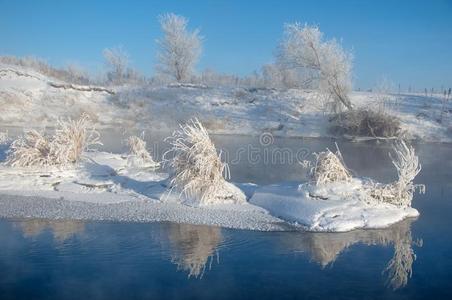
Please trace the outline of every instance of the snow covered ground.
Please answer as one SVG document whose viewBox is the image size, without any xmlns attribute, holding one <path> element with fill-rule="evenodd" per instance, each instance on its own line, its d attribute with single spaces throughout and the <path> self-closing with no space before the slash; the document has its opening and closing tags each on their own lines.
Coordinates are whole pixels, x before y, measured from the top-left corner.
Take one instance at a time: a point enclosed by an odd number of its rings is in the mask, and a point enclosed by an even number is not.
<svg viewBox="0 0 452 300">
<path fill-rule="evenodd" d="M 224 227 L 257 230 L 285 230 L 306 229 L 312 231 L 347 231 L 359 228 L 383 228 L 409 217 L 418 217 L 418 212 L 412 208 L 400 208 L 387 204 L 364 204 L 359 191 L 355 190 L 353 185 L 338 187 L 328 201 L 312 197 L 307 189 L 289 184 L 260 187 L 253 184 L 240 184 L 236 185 L 247 195 L 248 202 L 239 204 L 229 204 L 197 205 L 195 201 L 188 201 L 176 191 L 169 189 L 168 174 L 149 168 L 141 168 L 129 163 L 128 156 L 103 152 L 85 152 L 83 158 L 79 163 L 65 168 L 59 167 L 29 167 L 23 168 L 0 165 L 0 217 L 27 217 L 57 219 L 79 219 L 138 221 L 167 221 L 179 223 L 214 225 Z"/>
<path fill-rule="evenodd" d="M 410 207 L 404 208 L 400 208 L 390 204 L 368 204 L 363 201 L 366 197 L 359 189 L 361 182 L 355 179 L 353 182 L 346 184 L 341 183 L 334 186 L 322 187 L 327 189 L 327 193 L 323 195 L 312 196 L 313 194 L 312 187 L 307 185 L 291 184 L 277 184 L 257 189 L 250 201 L 253 204 L 266 209 L 274 216 L 278 217 L 292 223 L 298 224 L 311 231 L 344 232 L 360 228 L 384 228 L 399 221 L 409 217 L 417 217 L 420 213 L 415 209 Z M 317 189 L 317 193 L 323 193 Z"/>
<path fill-rule="evenodd" d="M 151 169 L 131 166 L 125 156 L 103 152 L 86 152 L 81 162 L 68 168 L 55 167 L 41 168 L 14 168 L 4 165 L 0 165 L 0 217 L 33 217 L 55 219 L 80 219 L 138 221 L 167 221 L 180 223 L 214 225 L 231 228 L 262 230 L 278 230 L 287 229 L 290 225 L 279 219 L 271 216 L 265 209 L 246 203 L 242 204 L 221 204 L 205 206 L 188 205 L 182 204 L 188 202 L 176 192 L 168 188 L 168 174 Z M 238 185 L 249 197 L 256 186 L 248 184 Z"/>
<path fill-rule="evenodd" d="M 387 204 L 373 205 L 363 204 L 358 193 L 352 191 L 336 193 L 336 199 L 326 201 L 309 197 L 308 192 L 297 185 L 287 184 L 259 187 L 252 184 L 237 184 L 247 195 L 248 202 L 243 204 L 221 204 L 199 207 L 180 203 L 178 192 L 169 193 L 168 174 L 132 165 L 124 155 L 101 152 L 86 152 L 83 161 L 68 169 L 52 168 L 14 168 L 0 164 L 0 217 L 23 217 L 142 221 L 168 221 L 181 223 L 214 225 L 232 228 L 263 230 L 283 230 L 304 229 L 315 231 L 346 231 L 358 228 L 382 228 L 406 218 L 419 215 L 415 209 L 403 209 Z M 58 118 L 77 118 L 83 113 L 87 113 L 98 128 L 168 131 L 191 118 L 198 117 L 210 133 L 224 134 L 257 135 L 263 132 L 270 132 L 276 136 L 295 136 L 318 137 L 329 136 L 328 130 L 329 114 L 323 112 L 322 105 L 316 92 L 307 90 L 233 89 L 198 86 L 135 87 L 129 86 L 112 88 L 71 85 L 18 66 L 0 65 L 0 132 L 6 132 L 11 128 L 54 127 Z M 444 115 L 441 125 L 437 120 L 442 103 L 439 97 L 428 98 L 417 95 L 379 95 L 371 93 L 354 92 L 351 96 L 354 105 L 379 108 L 384 104 L 387 110 L 399 116 L 404 127 L 413 137 L 428 141 L 451 142 L 450 113 Z M 0 144 L 0 161 L 5 159 L 6 144 Z M 4 134 L 1 140 L 8 141 Z"/>
<path fill-rule="evenodd" d="M 110 128 L 168 130 L 176 128 L 178 124 L 196 116 L 206 127 L 210 133 L 221 134 L 239 134 L 258 135 L 264 132 L 270 132 L 276 136 L 315 137 L 331 136 L 328 129 L 330 114 L 324 112 L 322 103 L 317 92 L 309 90 L 288 90 L 225 88 L 214 88 L 202 86 L 184 86 L 172 85 L 160 87 L 142 86 L 126 86 L 109 88 L 71 85 L 22 67 L 0 64 L 0 106 L 2 110 L 0 117 L 0 131 L 4 131 L 7 127 L 53 127 L 58 118 L 70 116 L 76 118 L 83 112 L 87 113 L 99 128 Z M 443 103 L 441 94 L 428 97 L 418 94 L 386 95 L 364 92 L 353 92 L 350 98 L 356 107 L 371 107 L 384 110 L 401 118 L 403 129 L 407 130 L 411 137 L 426 141 L 443 142 L 452 142 L 452 101 L 446 104 L 441 123 L 439 123 Z"/>
</svg>

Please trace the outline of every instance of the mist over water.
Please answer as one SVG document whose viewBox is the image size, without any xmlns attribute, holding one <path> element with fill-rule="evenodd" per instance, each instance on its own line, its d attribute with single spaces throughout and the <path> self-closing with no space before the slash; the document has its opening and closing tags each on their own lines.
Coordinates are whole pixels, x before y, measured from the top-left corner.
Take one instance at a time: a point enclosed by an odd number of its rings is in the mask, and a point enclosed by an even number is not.
<svg viewBox="0 0 452 300">
<path fill-rule="evenodd" d="M 445 299 L 452 297 L 448 286 L 452 280 L 449 270 L 452 266 L 452 238 L 447 230 L 451 227 L 452 199 L 452 146 L 440 144 L 415 145 L 423 169 L 415 182 L 427 185 L 426 195 L 416 194 L 412 205 L 422 214 L 416 219 L 409 219 L 382 230 L 359 230 L 343 233 L 259 232 L 224 229 L 216 227 L 161 223 L 145 224 L 28 219 L 0 221 L 0 299 L 82 299 L 87 298 L 110 299 L 212 299 L 289 299 L 306 297 L 316 299 L 378 298 Z M 218 149 L 222 150 L 229 163 L 233 182 L 253 182 L 257 184 L 269 184 L 285 181 L 304 181 L 307 174 L 298 163 L 287 163 L 277 155 L 272 162 L 272 155 L 283 149 L 292 154 L 303 148 L 304 159 L 309 159 L 312 152 L 336 147 L 333 139 L 290 139 L 273 137 L 270 144 L 263 144 L 261 137 L 213 136 Z M 370 177 L 387 183 L 397 177 L 388 155 L 390 143 L 354 143 L 337 141 L 346 163 L 358 176 Z M 144 135 L 156 159 L 165 152 L 164 134 L 153 133 Z M 124 151 L 125 147 L 120 140 L 109 139 L 104 133 L 103 148 L 115 152 Z M 255 158 L 251 159 L 246 149 L 254 151 Z"/>
</svg>

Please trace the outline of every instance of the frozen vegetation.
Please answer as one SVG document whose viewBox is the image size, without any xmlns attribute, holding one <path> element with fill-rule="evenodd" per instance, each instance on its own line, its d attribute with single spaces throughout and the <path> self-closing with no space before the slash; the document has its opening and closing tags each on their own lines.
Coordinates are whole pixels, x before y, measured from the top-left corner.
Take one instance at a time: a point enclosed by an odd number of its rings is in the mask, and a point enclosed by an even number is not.
<svg viewBox="0 0 452 300">
<path fill-rule="evenodd" d="M 398 180 L 389 184 L 383 184 L 377 183 L 370 179 L 353 177 L 343 162 L 342 155 L 339 150 L 335 153 L 329 150 L 314 154 L 315 158 L 313 162 L 307 162 L 306 166 L 311 166 L 310 173 L 310 181 L 306 183 L 289 185 L 273 185 L 257 189 L 250 202 L 266 209 L 274 216 L 299 224 L 313 231 L 347 231 L 358 228 L 382 228 L 408 217 L 414 217 L 419 214 L 417 210 L 411 207 L 414 191 L 424 192 L 425 186 L 413 184 L 414 177 L 420 172 L 420 165 L 412 147 L 407 146 L 405 142 L 397 142 L 393 149 L 395 156 L 392 161 L 398 172 Z"/>
<path fill-rule="evenodd" d="M 98 128 L 132 128 L 171 131 L 177 128 L 179 123 L 197 117 L 212 134 L 241 134 L 258 135 L 265 131 L 277 136 L 304 137 L 344 136 L 348 138 L 361 138 L 365 139 L 386 138 L 399 134 L 409 139 L 419 139 L 423 141 L 444 142 L 452 142 L 451 109 L 450 101 L 445 103 L 442 95 L 427 96 L 418 94 L 386 94 L 383 101 L 380 94 L 372 92 L 352 92 L 348 95 L 355 108 L 351 113 L 343 112 L 347 115 L 337 115 L 330 110 L 330 102 L 325 100 L 323 93 L 313 89 L 257 89 L 237 87 L 218 87 L 194 85 L 128 85 L 101 87 L 94 85 L 83 85 L 69 84 L 25 67 L 13 65 L 0 64 L 0 104 L 2 111 L 0 118 L 0 130 L 4 132 L 11 127 L 22 127 L 36 129 L 54 127 L 61 118 L 78 118 L 81 113 L 86 113 Z M 369 113 L 359 113 L 360 107 L 377 112 L 380 116 Z M 391 122 L 381 123 L 385 118 Z"/>
<path fill-rule="evenodd" d="M 315 161 L 304 164 L 311 167 L 309 182 L 293 186 L 285 184 L 260 187 L 250 184 L 235 185 L 225 180 L 230 177 L 228 166 L 221 158 L 203 125 L 195 119 L 183 125 L 165 140 L 172 146 L 163 156 L 171 174 L 160 173 L 143 140 L 135 136 L 128 138 L 129 153 L 122 155 L 96 151 L 88 147 L 99 143 L 99 136 L 95 130 L 87 131 L 87 117 L 83 115 L 78 121 L 61 121 L 50 138 L 35 131 L 27 132 L 25 137 L 19 137 L 11 143 L 8 156 L 0 170 L 0 190 L 3 195 L 33 197 L 34 201 L 45 201 L 41 205 L 28 207 L 23 211 L 22 205 L 30 200 L 22 198 L 2 198 L 2 216 L 17 216 L 47 217 L 55 212 L 47 206 L 62 205 L 61 201 L 84 203 L 79 209 L 61 210 L 56 217 L 89 218 L 99 218 L 99 213 L 110 213 L 114 206 L 118 207 L 118 212 L 104 218 L 157 221 L 171 221 L 184 223 L 217 225 L 227 227 L 263 230 L 297 228 L 315 231 L 346 231 L 358 228 L 379 228 L 388 226 L 405 218 L 417 216 L 418 212 L 411 207 L 411 201 L 417 186 L 411 182 L 421 169 L 413 149 L 404 142 L 396 143 L 394 149 L 395 156 L 391 157 L 399 175 L 398 180 L 390 184 L 380 184 L 368 179 L 355 178 L 345 165 L 340 152 L 333 153 L 329 150 L 315 154 Z M 90 208 L 88 214 L 85 210 L 87 203 L 98 205 L 96 209 Z M 126 210 L 120 205 L 132 206 Z M 135 214 L 129 212 L 135 207 Z"/>
<path fill-rule="evenodd" d="M 177 130 L 166 140 L 171 144 L 172 148 L 164 154 L 167 164 L 175 170 L 171 180 L 171 190 L 174 189 L 185 196 L 189 201 L 201 205 L 231 203 L 244 203 L 246 199 L 245 195 L 236 187 L 224 180 L 230 178 L 229 168 L 227 164 L 221 161 L 221 154 L 218 153 L 206 130 L 199 121 L 196 119 L 187 124 L 181 125 L 179 130 Z"/>
<path fill-rule="evenodd" d="M 412 184 L 421 167 L 413 148 L 406 141 L 415 140 L 441 142 L 452 142 L 450 93 L 438 94 L 393 93 L 385 87 L 371 92 L 352 91 L 352 54 L 335 39 L 327 39 L 317 26 L 295 23 L 285 25 L 281 43 L 277 47 L 274 62 L 264 66 L 261 71 L 245 77 L 217 73 L 210 69 L 198 74 L 195 67 L 201 55 L 203 38 L 198 30 L 190 30 L 187 18 L 173 14 L 163 14 L 159 19 L 163 36 L 156 41 L 158 46 L 156 74 L 148 79 L 129 67 L 129 56 L 122 47 L 106 48 L 103 53 L 107 70 L 103 76 L 94 79 L 75 66 L 58 69 L 36 58 L 0 57 L 0 152 L 7 148 L 7 153 L 1 153 L 0 180 L 0 215 L 7 217 L 33 217 L 151 221 L 164 221 L 263 230 L 303 228 L 314 231 L 347 231 L 359 228 L 380 228 L 419 214 L 411 205 L 413 194 L 424 187 Z M 310 170 L 310 182 L 264 186 L 231 183 L 228 166 L 208 134 L 258 135 L 265 133 L 283 137 L 335 137 L 359 140 L 378 139 L 395 140 L 391 158 L 399 177 L 392 183 L 384 184 L 356 176 L 345 165 L 340 150 L 316 153 L 314 161 L 304 163 Z M 130 136 L 127 140 L 128 150 L 121 154 L 95 151 L 101 139 L 95 129 L 174 131 L 167 139 L 170 149 L 162 158 L 153 156 L 142 137 Z M 175 259 L 182 268 L 189 268 L 196 277 L 200 274 L 205 261 Z M 8 132 L 23 129 L 23 135 L 9 137 Z"/>
</svg>

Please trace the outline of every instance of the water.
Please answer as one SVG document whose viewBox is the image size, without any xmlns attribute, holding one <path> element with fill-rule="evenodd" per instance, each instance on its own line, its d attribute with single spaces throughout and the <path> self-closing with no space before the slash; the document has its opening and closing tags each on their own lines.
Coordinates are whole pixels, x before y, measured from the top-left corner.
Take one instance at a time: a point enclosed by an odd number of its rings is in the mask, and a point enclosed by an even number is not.
<svg viewBox="0 0 452 300">
<path fill-rule="evenodd" d="M 415 145 L 424 168 L 415 182 L 427 184 L 426 195 L 416 195 L 413 205 L 422 214 L 417 220 L 407 220 L 383 230 L 362 230 L 345 233 L 266 232 L 231 230 L 213 227 L 159 223 L 148 224 L 36 220 L 0 220 L 0 299 L 261 299 L 351 299 L 451 299 L 452 270 L 452 181 L 452 146 L 437 144 Z M 228 157 L 233 180 L 237 182 L 252 181 L 261 184 L 283 181 L 304 180 L 306 175 L 295 161 L 285 161 L 274 158 L 276 149 L 290 149 L 287 160 L 299 150 L 304 149 L 299 156 L 304 160 L 313 151 L 321 150 L 325 147 L 334 148 L 334 141 L 326 139 L 274 139 L 268 145 L 259 138 L 215 136 L 215 141 Z M 346 164 L 359 175 L 387 182 L 395 178 L 396 174 L 387 155 L 389 145 L 370 143 L 359 144 L 340 142 Z M 156 157 L 165 150 L 164 144 L 155 144 L 154 150 Z M 123 147 L 112 141 L 106 146 L 118 151 Z M 249 155 L 252 149 L 257 149 L 259 159 L 251 159 Z M 245 144 L 254 147 L 238 152 Z"/>
</svg>

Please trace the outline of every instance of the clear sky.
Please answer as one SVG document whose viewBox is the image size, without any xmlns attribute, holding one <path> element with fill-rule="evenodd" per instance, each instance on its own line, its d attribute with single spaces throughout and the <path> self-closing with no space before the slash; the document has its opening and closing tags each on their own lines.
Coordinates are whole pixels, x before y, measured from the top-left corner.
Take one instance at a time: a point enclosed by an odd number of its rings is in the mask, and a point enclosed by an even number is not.
<svg viewBox="0 0 452 300">
<path fill-rule="evenodd" d="M 102 68 L 102 49 L 120 45 L 129 53 L 133 66 L 148 75 L 152 74 L 156 55 L 155 39 L 161 36 L 157 17 L 164 12 L 172 12 L 189 17 L 191 28 L 199 28 L 205 38 L 204 49 L 198 69 L 211 68 L 221 72 L 245 75 L 259 69 L 263 64 L 272 62 L 274 50 L 281 37 L 284 23 L 297 21 L 318 24 L 327 37 L 342 39 L 343 46 L 354 53 L 354 84 L 356 88 L 370 88 L 383 77 L 405 88 L 410 84 L 418 89 L 430 87 L 452 86 L 452 0 L 399 1 L 367 0 L 308 1 L 222 0 L 211 1 L 203 0 L 194 1 L 182 0 L 138 1 L 90 0 L 55 1 L 43 0 L 0 0 L 0 55 L 34 55 L 47 59 L 50 63 L 60 66 L 69 63 L 77 63 L 92 71 Z"/>
</svg>

